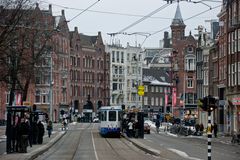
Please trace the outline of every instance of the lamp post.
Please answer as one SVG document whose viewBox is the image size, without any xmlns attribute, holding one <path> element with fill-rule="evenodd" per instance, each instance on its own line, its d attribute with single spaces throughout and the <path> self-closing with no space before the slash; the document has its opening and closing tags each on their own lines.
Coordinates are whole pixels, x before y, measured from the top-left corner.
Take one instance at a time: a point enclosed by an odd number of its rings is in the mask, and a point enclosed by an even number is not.
<svg viewBox="0 0 240 160">
<path fill-rule="evenodd" d="M 53 70 L 52 57 L 52 53 L 50 56 L 50 92 L 49 90 L 50 96 L 50 111 L 49 109 L 50 115 L 50 120 L 53 121 L 53 90 L 52 92 L 53 88 Z"/>
</svg>

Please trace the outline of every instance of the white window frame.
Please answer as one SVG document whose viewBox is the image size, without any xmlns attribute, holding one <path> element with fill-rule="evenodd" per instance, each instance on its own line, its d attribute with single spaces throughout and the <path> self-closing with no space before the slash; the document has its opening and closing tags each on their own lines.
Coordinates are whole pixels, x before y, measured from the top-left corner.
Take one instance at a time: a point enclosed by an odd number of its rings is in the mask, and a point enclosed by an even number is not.
<svg viewBox="0 0 240 160">
<path fill-rule="evenodd" d="M 193 78 L 189 78 L 188 76 L 187 83 L 187 88 L 193 88 L 194 87 L 193 84 Z"/>
<path fill-rule="evenodd" d="M 155 99 L 155 105 L 158 106 L 159 104 L 159 100 L 157 96 Z"/>
<path fill-rule="evenodd" d="M 144 92 L 148 92 L 148 86 L 146 85 L 144 85 Z"/>
<path fill-rule="evenodd" d="M 240 85 L 240 62 L 238 62 L 238 77 L 237 82 L 238 80 L 238 85 Z"/>
<path fill-rule="evenodd" d="M 154 97 L 151 97 L 151 105 L 154 106 Z"/>
<path fill-rule="evenodd" d="M 160 106 L 163 106 L 163 97 L 160 97 Z"/>
<path fill-rule="evenodd" d="M 240 51 L 240 29 L 238 29 L 238 51 Z M 239 19 L 240 19 L 240 15 L 239 15 Z M 239 5 L 240 6 L 240 5 Z M 240 21 L 240 20 L 239 20 Z"/>
<path fill-rule="evenodd" d="M 144 96 L 144 105 L 148 105 L 148 97 Z"/>
</svg>

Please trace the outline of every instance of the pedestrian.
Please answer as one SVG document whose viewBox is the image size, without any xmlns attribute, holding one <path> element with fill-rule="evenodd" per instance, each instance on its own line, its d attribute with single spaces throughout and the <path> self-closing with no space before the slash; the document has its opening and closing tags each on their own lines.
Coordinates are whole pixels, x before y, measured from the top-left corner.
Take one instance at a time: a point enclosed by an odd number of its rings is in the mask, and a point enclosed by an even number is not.
<svg viewBox="0 0 240 160">
<path fill-rule="evenodd" d="M 204 125 L 201 123 L 199 129 L 201 136 L 203 133 L 204 129 Z"/>
<path fill-rule="evenodd" d="M 38 123 L 38 144 L 42 144 L 43 140 L 44 132 L 45 134 L 44 126 L 40 120 Z"/>
<path fill-rule="evenodd" d="M 49 139 L 52 133 L 53 126 L 52 125 L 52 121 L 48 121 L 47 127 L 48 133 L 48 135 Z"/>
<path fill-rule="evenodd" d="M 21 122 L 19 126 L 19 130 L 18 132 L 20 140 L 19 148 L 19 152 L 23 153 L 27 153 L 28 139 L 29 129 L 28 122 L 25 121 L 25 118 L 21 118 Z"/>
<path fill-rule="evenodd" d="M 213 128 L 214 133 L 214 137 L 217 138 L 218 126 L 216 123 L 214 123 Z"/>
<path fill-rule="evenodd" d="M 133 135 L 133 122 L 130 120 L 128 124 L 128 132 L 130 133 L 127 135 L 131 138 Z"/>
<path fill-rule="evenodd" d="M 32 136 L 32 142 L 33 144 L 37 144 L 38 134 L 39 130 L 38 129 L 37 120 L 34 120 L 32 123 L 32 133 L 33 131 Z"/>
<path fill-rule="evenodd" d="M 197 123 L 195 126 L 195 130 L 196 130 L 195 134 L 198 135 L 199 135 L 200 127 L 201 126 Z"/>
<path fill-rule="evenodd" d="M 139 132 L 139 123 L 137 119 L 134 123 L 135 134 L 135 138 L 138 138 Z"/>
<path fill-rule="evenodd" d="M 159 133 L 160 121 L 159 119 L 156 119 L 155 125 L 156 127 L 156 132 Z"/>
</svg>

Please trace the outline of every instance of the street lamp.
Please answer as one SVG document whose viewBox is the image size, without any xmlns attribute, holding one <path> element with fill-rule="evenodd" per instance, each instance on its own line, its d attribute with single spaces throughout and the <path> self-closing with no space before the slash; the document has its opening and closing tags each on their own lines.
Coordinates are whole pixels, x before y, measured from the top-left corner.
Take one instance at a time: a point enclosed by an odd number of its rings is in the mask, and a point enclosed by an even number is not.
<svg viewBox="0 0 240 160">
<path fill-rule="evenodd" d="M 53 90 L 52 92 L 53 88 L 53 83 L 54 85 L 53 78 L 53 72 L 52 74 L 53 70 L 52 57 L 52 53 L 50 56 L 50 112 L 49 110 L 50 114 L 50 121 L 53 121 Z"/>
</svg>

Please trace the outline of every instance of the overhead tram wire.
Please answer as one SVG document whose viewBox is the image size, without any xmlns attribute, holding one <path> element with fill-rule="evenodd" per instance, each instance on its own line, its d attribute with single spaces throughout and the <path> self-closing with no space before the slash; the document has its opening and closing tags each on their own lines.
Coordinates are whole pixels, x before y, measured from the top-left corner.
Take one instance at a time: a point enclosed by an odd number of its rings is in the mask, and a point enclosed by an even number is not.
<svg viewBox="0 0 240 160">
<path fill-rule="evenodd" d="M 89 9 L 86 11 L 91 12 L 105 14 L 119 15 L 122 16 L 137 17 L 144 17 L 144 15 L 132 14 L 125 13 L 115 12 L 105 11 L 93 10 L 89 10 Z M 85 9 L 78 8 L 68 7 L 61 5 L 53 3 L 52 2 L 51 5 L 56 6 L 60 8 L 66 9 L 79 11 L 83 11 Z M 154 17 L 150 17 L 148 18 L 157 19 L 173 19 L 169 17 L 162 17 L 156 16 Z M 50 3 L 45 1 L 40 1 L 44 3 L 50 4 Z"/>
<path fill-rule="evenodd" d="M 219 5 L 214 7 L 213 7 L 203 11 L 192 16 L 186 19 L 183 20 L 186 21 L 187 21 L 198 16 L 207 12 L 211 10 L 217 9 L 218 8 L 222 6 L 223 5 Z M 168 27 L 170 26 L 166 27 L 162 29 L 151 34 L 150 36 L 154 35 L 167 29 L 171 27 Z"/>
<path fill-rule="evenodd" d="M 121 34 L 128 29 L 132 27 L 146 19 L 150 17 L 156 13 L 162 10 L 171 4 L 164 4 L 164 5 L 157 9 L 145 16 L 135 22 L 124 28 L 115 34 Z"/>
<path fill-rule="evenodd" d="M 222 6 L 223 5 L 220 5 L 213 7 L 203 11 L 192 16 L 186 19 L 183 20 L 186 21 L 196 17 L 207 12 L 211 10 L 213 10 Z M 158 31 L 154 32 L 153 33 L 146 36 L 141 45 L 142 46 L 148 38 L 160 32 L 164 31 L 169 28 L 171 27 L 169 26 L 167 27 L 166 27 Z"/>
<path fill-rule="evenodd" d="M 98 0 L 91 5 L 78 14 L 72 18 L 67 22 L 69 22 L 76 18 L 83 13 L 96 4 L 101 0 Z"/>
</svg>

